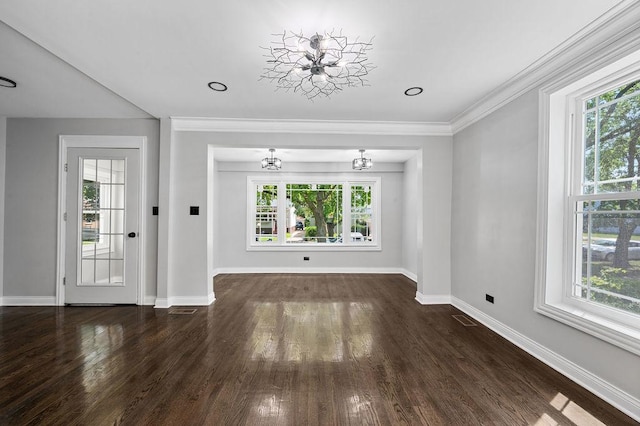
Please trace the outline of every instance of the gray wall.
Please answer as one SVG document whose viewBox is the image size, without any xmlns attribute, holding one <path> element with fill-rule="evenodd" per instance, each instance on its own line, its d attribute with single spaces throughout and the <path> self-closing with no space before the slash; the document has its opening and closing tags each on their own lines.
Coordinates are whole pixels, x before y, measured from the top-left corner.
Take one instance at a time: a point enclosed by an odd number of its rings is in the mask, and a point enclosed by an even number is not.
<svg viewBox="0 0 640 426">
<path fill-rule="evenodd" d="M 640 396 L 640 359 L 636 355 L 534 312 L 534 278 L 535 274 L 538 124 L 538 91 L 534 90 L 525 94 L 454 136 L 453 153 L 454 166 L 452 212 L 452 295 L 581 367 L 585 370 L 636 397 Z M 485 292 L 495 296 L 495 305 L 484 302 Z"/>
<path fill-rule="evenodd" d="M 233 242 L 221 237 L 220 233 L 231 228 L 226 222 L 240 217 L 243 222 L 239 233 L 244 234 L 246 183 L 239 180 L 229 182 L 236 190 L 228 192 L 229 196 L 223 196 L 225 185 L 220 182 L 221 166 L 214 175 L 212 187 L 217 188 L 210 202 L 206 176 L 214 166 L 208 159 L 208 147 L 256 147 L 262 149 L 266 146 L 282 149 L 311 148 L 337 149 L 370 148 L 415 150 L 420 165 L 416 167 L 416 199 L 438 208 L 425 210 L 420 202 L 410 223 L 402 225 L 415 228 L 417 252 L 404 254 L 416 257 L 417 270 L 408 272 L 417 275 L 419 292 L 426 294 L 450 294 L 450 251 L 449 247 L 450 229 L 452 136 L 404 136 L 349 134 L 244 133 L 205 131 L 177 131 L 171 138 L 171 163 L 161 168 L 161 173 L 170 173 L 170 182 L 165 186 L 170 188 L 168 231 L 165 242 L 161 237 L 160 246 L 170 247 L 170 255 L 161 251 L 158 262 L 170 264 L 167 283 L 157 283 L 166 287 L 168 301 L 175 304 L 203 303 L 210 288 L 211 270 L 226 271 L 238 265 L 256 264 L 242 259 L 258 259 L 260 263 L 279 267 L 283 265 L 303 267 L 302 256 L 282 253 L 241 253 L 238 258 L 221 259 L 229 249 L 226 244 L 238 244 L 234 250 L 240 250 L 238 238 Z M 383 223 L 385 238 L 383 242 L 385 253 L 372 253 L 362 260 L 352 257 L 353 262 L 344 262 L 348 258 L 329 253 L 315 252 L 309 267 L 349 266 L 355 268 L 393 268 L 399 270 L 412 263 L 403 260 L 403 243 L 392 236 L 391 245 L 386 245 L 387 231 L 397 225 Z M 416 226 L 422 214 L 424 223 L 438 224 L 429 230 L 429 238 L 441 242 L 422 248 L 422 230 Z M 243 210 L 237 210 L 231 218 L 218 217 L 223 205 L 238 198 Z M 210 255 L 207 234 L 207 219 L 214 215 L 214 246 Z M 398 176 L 397 202 L 402 210 L 403 200 L 402 176 Z M 189 216 L 190 205 L 200 206 L 200 216 Z M 258 164 L 251 164 L 252 172 L 262 172 Z M 402 213 L 389 217 L 402 220 Z M 429 201 L 424 201 L 422 190 Z M 336 171 L 343 171 L 336 164 Z M 343 165 L 350 168 L 347 160 Z M 420 269 L 423 262 L 427 268 Z M 429 272 L 422 276 L 423 269 Z M 244 236 L 241 245 L 244 250 Z M 159 287 L 158 293 L 165 291 Z"/>
<path fill-rule="evenodd" d="M 148 206 L 157 205 L 158 193 L 158 168 L 159 122 L 153 119 L 129 120 L 101 119 L 7 119 L 5 199 L 4 273 L 4 297 L 54 297 L 56 288 L 57 216 L 57 190 L 59 135 L 119 135 L 146 136 L 148 141 L 147 164 L 148 168 L 147 185 Z M 148 298 L 156 295 L 157 221 L 150 211 L 145 213 L 147 224 L 144 234 L 147 249 L 145 294 Z"/>
<path fill-rule="evenodd" d="M 328 271 L 341 269 L 370 270 L 397 272 L 402 269 L 402 243 L 404 222 L 403 217 L 403 171 L 378 173 L 372 172 L 366 176 L 381 176 L 381 215 L 382 251 L 342 251 L 338 252 L 306 251 L 246 251 L 246 230 L 247 176 L 259 176 L 265 174 L 247 171 L 229 171 L 235 164 L 225 163 L 226 167 L 219 167 L 216 176 L 220 199 L 225 201 L 218 204 L 217 214 L 216 251 L 219 265 L 228 270 L 245 270 L 249 269 L 283 271 L 300 268 L 320 268 Z M 303 261 L 303 256 L 309 256 L 311 261 Z M 296 166 L 287 163 L 288 171 Z M 309 164 L 300 168 L 310 168 Z"/>
<path fill-rule="evenodd" d="M 417 204 L 419 199 L 416 195 L 418 190 L 417 156 L 408 160 L 404 163 L 403 186 L 403 200 L 402 223 L 405 224 L 402 228 L 402 266 L 408 275 L 415 279 L 417 272 L 417 264 L 418 260 L 417 251 L 417 247 L 418 239 L 416 225 Z"/>
<path fill-rule="evenodd" d="M 4 271 L 4 221 L 5 199 L 5 178 L 6 156 L 6 124 L 7 120 L 6 117 L 0 117 L 0 302 L 2 302 L 3 293 Z"/>
</svg>

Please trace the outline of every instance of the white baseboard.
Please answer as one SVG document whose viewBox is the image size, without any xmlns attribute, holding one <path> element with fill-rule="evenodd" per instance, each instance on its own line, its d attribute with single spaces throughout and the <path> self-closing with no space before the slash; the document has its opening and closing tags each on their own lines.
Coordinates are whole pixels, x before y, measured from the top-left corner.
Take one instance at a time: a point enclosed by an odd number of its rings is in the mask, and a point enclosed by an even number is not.
<svg viewBox="0 0 640 426">
<path fill-rule="evenodd" d="M 5 296 L 2 299 L 2 306 L 56 306 L 56 296 Z"/>
<path fill-rule="evenodd" d="M 210 305 L 214 300 L 211 300 L 212 292 L 211 294 L 203 297 L 201 296 L 178 296 L 170 298 L 171 304 L 173 306 L 177 305 L 178 306 L 206 306 Z"/>
<path fill-rule="evenodd" d="M 415 300 L 419 302 L 419 303 L 423 305 L 446 304 L 451 304 L 451 295 L 426 295 L 418 291 L 417 290 Z"/>
<path fill-rule="evenodd" d="M 490 329 L 531 355 L 609 403 L 634 419 L 640 422 L 640 400 L 579 366 L 502 323 L 487 315 L 483 312 L 455 297 L 451 297 L 451 304 L 483 324 Z"/>
<path fill-rule="evenodd" d="M 154 308 L 162 309 L 166 309 L 171 307 L 171 304 L 168 298 L 156 298 L 155 301 Z"/>
<path fill-rule="evenodd" d="M 405 269 L 401 269 L 401 272 L 404 276 L 417 283 L 417 275 Z"/>
<path fill-rule="evenodd" d="M 214 272 L 214 276 L 221 274 L 246 274 L 269 273 L 280 273 L 285 274 L 289 273 L 296 274 L 312 273 L 316 274 L 320 273 L 327 274 L 337 273 L 356 274 L 398 274 L 407 275 L 408 272 L 401 268 L 364 268 L 360 267 L 354 268 L 315 267 L 286 267 L 288 268 L 278 267 L 271 268 L 265 267 L 239 267 L 235 268 L 217 268 Z"/>
<path fill-rule="evenodd" d="M 215 300 L 215 296 L 213 292 L 210 292 L 207 296 L 203 297 L 199 296 L 179 296 L 168 298 L 156 298 L 155 301 L 154 308 L 162 309 L 166 309 L 175 306 L 207 306 L 212 304 Z"/>
</svg>

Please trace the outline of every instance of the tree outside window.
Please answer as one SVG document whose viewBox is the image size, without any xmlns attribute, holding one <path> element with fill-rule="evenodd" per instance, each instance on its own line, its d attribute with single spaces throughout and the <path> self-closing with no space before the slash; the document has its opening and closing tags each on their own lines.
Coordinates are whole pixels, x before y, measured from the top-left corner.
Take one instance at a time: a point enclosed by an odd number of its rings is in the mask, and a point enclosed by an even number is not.
<svg viewBox="0 0 640 426">
<path fill-rule="evenodd" d="M 583 159 L 581 183 L 576 200 L 577 225 L 582 229 L 581 236 L 582 255 L 575 256 L 580 260 L 581 277 L 575 281 L 574 296 L 634 313 L 640 314 L 640 188 L 638 183 L 640 171 L 640 80 L 635 80 L 582 101 L 583 119 Z"/>
</svg>

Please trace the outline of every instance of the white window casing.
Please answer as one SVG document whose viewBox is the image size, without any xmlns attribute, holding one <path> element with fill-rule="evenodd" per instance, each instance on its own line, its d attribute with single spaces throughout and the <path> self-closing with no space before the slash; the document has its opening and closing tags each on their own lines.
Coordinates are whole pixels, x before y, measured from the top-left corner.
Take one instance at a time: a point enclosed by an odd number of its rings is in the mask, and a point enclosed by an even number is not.
<svg viewBox="0 0 640 426">
<path fill-rule="evenodd" d="M 589 195 L 581 195 L 582 160 L 583 156 L 581 106 L 584 100 L 609 88 L 616 87 L 631 79 L 640 79 L 640 50 L 588 74 L 572 80 L 571 76 L 556 80 L 540 90 L 539 129 L 537 240 L 535 288 L 535 311 L 632 352 L 640 355 L 640 315 L 606 306 L 573 296 L 573 284 L 580 276 L 575 256 L 582 250 L 582 237 L 581 224 L 575 211 L 577 203 L 594 198 L 602 200 L 636 199 L 640 197 L 637 193 L 612 193 Z"/>
<path fill-rule="evenodd" d="M 249 251 L 381 251 L 381 212 L 380 199 L 381 178 L 376 176 L 343 175 L 334 178 L 330 177 L 284 174 L 275 175 L 247 176 L 247 203 L 246 248 Z M 340 228 L 336 230 L 340 238 L 332 238 L 330 242 L 310 242 L 293 243 L 287 240 L 287 225 L 295 226 L 295 218 L 288 218 L 289 210 L 287 203 L 287 185 L 294 184 L 341 185 L 340 189 L 342 198 L 341 209 L 342 214 Z M 271 239 L 256 241 L 256 217 L 257 211 L 256 192 L 259 185 L 277 185 L 277 202 L 273 202 L 277 217 L 277 233 Z M 351 230 L 351 192 L 352 186 L 367 186 L 371 188 L 371 211 L 372 223 L 370 229 L 371 233 L 366 240 L 355 237 Z"/>
</svg>

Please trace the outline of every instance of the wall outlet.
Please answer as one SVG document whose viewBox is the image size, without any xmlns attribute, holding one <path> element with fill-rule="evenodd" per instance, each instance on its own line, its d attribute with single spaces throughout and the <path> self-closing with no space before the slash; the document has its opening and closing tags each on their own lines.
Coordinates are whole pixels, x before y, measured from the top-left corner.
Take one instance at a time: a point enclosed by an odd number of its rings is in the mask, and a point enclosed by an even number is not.
<svg viewBox="0 0 640 426">
<path fill-rule="evenodd" d="M 494 301 L 494 297 L 492 295 L 486 294 L 485 297 L 486 301 L 492 303 L 493 305 Z"/>
<path fill-rule="evenodd" d="M 190 206 L 190 215 L 199 215 L 199 206 Z"/>
</svg>

